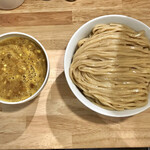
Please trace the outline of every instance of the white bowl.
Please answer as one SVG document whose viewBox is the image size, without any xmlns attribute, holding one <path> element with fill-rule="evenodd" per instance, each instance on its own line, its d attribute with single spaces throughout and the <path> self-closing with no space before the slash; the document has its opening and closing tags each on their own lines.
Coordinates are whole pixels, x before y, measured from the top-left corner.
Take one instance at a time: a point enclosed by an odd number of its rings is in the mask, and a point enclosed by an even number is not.
<svg viewBox="0 0 150 150">
<path fill-rule="evenodd" d="M 25 1 L 23 0 L 0 0 L 0 9 L 7 9 L 5 10 L 9 9 L 13 9 L 18 7 Z"/>
<path fill-rule="evenodd" d="M 107 110 L 96 105 L 88 100 L 80 91 L 75 85 L 72 81 L 69 75 L 69 70 L 73 55 L 76 49 L 77 44 L 79 40 L 85 38 L 83 37 L 87 37 L 95 25 L 102 23 L 107 23 L 105 24 L 112 23 L 118 23 L 126 25 L 132 28 L 137 31 L 144 30 L 145 30 L 146 35 L 150 40 L 150 29 L 148 26 L 141 22 L 137 20 L 130 17 L 125 16 L 121 15 L 105 15 L 107 16 L 102 16 L 89 21 L 80 27 L 74 34 L 70 40 L 67 46 L 64 59 L 64 67 L 66 79 L 70 88 L 76 97 L 86 106 L 92 110 L 100 114 L 107 115 L 105 116 L 120 117 L 125 117 L 134 115 L 139 113 L 149 108 L 150 106 L 150 97 L 149 95 L 148 104 L 143 107 L 138 108 L 130 110 L 119 111 L 115 111 Z"/>
<path fill-rule="evenodd" d="M 9 102 L 1 100 L 0 99 L 0 103 L 9 104 L 19 104 L 29 101 L 33 99 L 39 94 L 46 84 L 47 83 L 50 71 L 49 59 L 45 49 L 39 41 L 30 35 L 24 33 L 18 32 L 8 32 L 10 33 L 1 34 L 0 36 L 0 40 L 10 37 L 15 37 L 13 36 L 18 37 L 24 37 L 29 39 L 36 43 L 43 51 L 45 55 L 47 66 L 47 70 L 44 82 L 43 83 L 36 93 L 31 96 L 28 98 L 27 99 L 16 102 Z"/>
</svg>

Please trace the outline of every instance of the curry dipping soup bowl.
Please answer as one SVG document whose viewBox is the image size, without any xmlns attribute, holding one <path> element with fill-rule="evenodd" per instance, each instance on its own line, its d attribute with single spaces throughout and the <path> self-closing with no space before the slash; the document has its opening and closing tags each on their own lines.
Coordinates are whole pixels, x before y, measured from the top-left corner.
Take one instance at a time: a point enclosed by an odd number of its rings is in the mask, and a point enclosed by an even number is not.
<svg viewBox="0 0 150 150">
<path fill-rule="evenodd" d="M 44 80 L 42 84 L 38 90 L 35 92 L 37 93 L 35 93 L 28 98 L 26 99 L 15 102 L 12 102 L 4 101 L 0 99 L 0 103 L 7 104 L 19 104 L 24 103 L 33 99 L 40 94 L 41 90 L 43 89 L 46 84 L 47 83 L 50 71 L 49 59 L 45 49 L 39 41 L 30 35 L 24 33 L 18 32 L 8 32 L 10 33 L 1 34 L 0 36 L 0 40 L 6 39 L 12 37 L 21 37 L 26 38 L 32 41 L 39 46 L 44 53 L 47 67 L 46 70 L 46 75 Z"/>
<path fill-rule="evenodd" d="M 86 37 L 90 34 L 92 30 L 95 25 L 100 24 L 117 23 L 126 25 L 135 30 L 138 31 L 144 30 L 149 40 L 150 38 L 150 28 L 142 22 L 130 17 L 122 15 L 105 15 L 107 16 L 102 16 L 89 21 L 83 25 L 74 33 L 69 42 L 66 49 L 64 60 L 64 68 L 66 79 L 70 88 L 79 101 L 81 102 L 90 109 L 100 114 L 107 115 L 105 116 L 120 117 L 125 117 L 134 115 L 139 113 L 142 112 L 150 107 L 150 96 L 149 96 L 147 105 L 146 105 L 143 107 L 138 108 L 129 110 L 118 111 L 108 110 L 101 107 L 89 101 L 80 91 L 72 81 L 69 75 L 69 71 L 70 65 L 72 61 L 72 58 L 76 50 L 78 41 Z"/>
</svg>

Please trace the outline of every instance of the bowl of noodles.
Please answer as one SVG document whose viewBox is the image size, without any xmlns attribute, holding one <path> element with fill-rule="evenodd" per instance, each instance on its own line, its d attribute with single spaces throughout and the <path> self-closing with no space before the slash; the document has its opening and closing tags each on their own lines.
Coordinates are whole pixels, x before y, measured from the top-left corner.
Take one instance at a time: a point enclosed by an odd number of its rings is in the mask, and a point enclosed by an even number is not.
<svg viewBox="0 0 150 150">
<path fill-rule="evenodd" d="M 149 87 L 150 79 L 150 28 L 146 25 L 140 21 L 130 17 L 121 15 L 105 15 L 91 20 L 80 27 L 74 34 L 70 40 L 67 46 L 64 59 L 64 68 L 66 79 L 70 88 L 79 101 L 81 102 L 90 109 L 96 112 L 107 116 L 118 117 L 125 117 L 134 115 L 144 111 L 150 107 Z"/>
</svg>

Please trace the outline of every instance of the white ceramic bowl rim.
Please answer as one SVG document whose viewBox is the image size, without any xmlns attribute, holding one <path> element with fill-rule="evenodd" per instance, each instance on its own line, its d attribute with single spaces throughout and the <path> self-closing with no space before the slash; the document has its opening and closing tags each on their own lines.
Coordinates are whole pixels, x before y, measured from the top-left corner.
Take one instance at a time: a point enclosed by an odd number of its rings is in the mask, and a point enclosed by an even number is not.
<svg viewBox="0 0 150 150">
<path fill-rule="evenodd" d="M 134 115 L 139 113 L 142 112 L 150 107 L 150 96 L 149 96 L 147 105 L 143 107 L 134 109 L 133 110 L 115 111 L 107 110 L 100 107 L 94 104 L 87 99 L 79 90 L 74 84 L 71 79 L 69 75 L 69 69 L 72 57 L 74 52 L 76 48 L 77 42 L 81 39 L 87 36 L 90 32 L 94 26 L 95 25 L 99 23 L 121 23 L 127 25 L 132 28 L 138 31 L 143 29 L 144 30 L 145 30 L 146 35 L 150 40 L 150 28 L 146 25 L 140 21 L 130 17 L 122 15 L 104 15 L 106 16 L 101 16 L 91 20 L 84 24 L 74 33 L 69 42 L 67 46 L 64 58 L 64 69 L 67 82 L 70 88 L 74 94 L 77 98 L 81 102 L 86 106 L 92 110 L 100 114 L 113 117 L 126 117 Z M 88 30 L 89 32 L 87 32 Z"/>
<path fill-rule="evenodd" d="M 33 95 L 26 99 L 21 101 L 15 102 L 9 102 L 1 100 L 0 99 L 0 103 L 7 104 L 19 104 L 24 103 L 33 99 L 39 94 L 46 84 L 46 83 L 48 80 L 49 75 L 50 71 L 50 64 L 48 56 L 45 49 L 41 43 L 36 39 L 32 36 L 28 34 L 20 32 L 10 32 L 6 33 L 2 34 L 1 33 L 0 38 L 7 36 L 12 36 L 10 37 L 16 36 L 20 36 L 18 35 L 26 37 L 32 40 L 38 44 L 40 46 L 44 53 L 46 58 L 47 64 L 47 71 L 44 82 L 43 83 L 36 93 L 33 94 Z"/>
</svg>

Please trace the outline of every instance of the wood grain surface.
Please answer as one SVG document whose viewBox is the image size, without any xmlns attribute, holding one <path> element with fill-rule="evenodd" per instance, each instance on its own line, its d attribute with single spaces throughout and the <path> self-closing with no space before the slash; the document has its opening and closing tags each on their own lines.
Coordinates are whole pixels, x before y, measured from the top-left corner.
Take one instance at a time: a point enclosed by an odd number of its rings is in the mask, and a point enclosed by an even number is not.
<svg viewBox="0 0 150 150">
<path fill-rule="evenodd" d="M 44 89 L 38 97 L 32 101 L 24 104 L 12 106 L 8 105 L 0 104 L 0 149 L 39 149 L 62 148 L 93 148 L 116 147 L 150 147 L 150 109 L 132 117 L 122 118 L 115 118 L 99 115 L 85 107 L 85 106 L 78 101 L 68 87 L 64 74 L 63 63 L 65 49 L 69 40 L 75 31 L 84 23 L 96 17 L 109 14 L 121 14 L 133 17 L 141 21 L 150 26 L 150 0 L 77 0 L 73 2 L 69 2 L 65 0 L 25 0 L 24 4 L 15 10 L 8 11 L 0 10 L 0 34 L 12 31 L 17 31 L 26 33 L 32 35 L 40 41 L 46 49 L 50 60 L 50 76 L 47 84 Z"/>
</svg>

